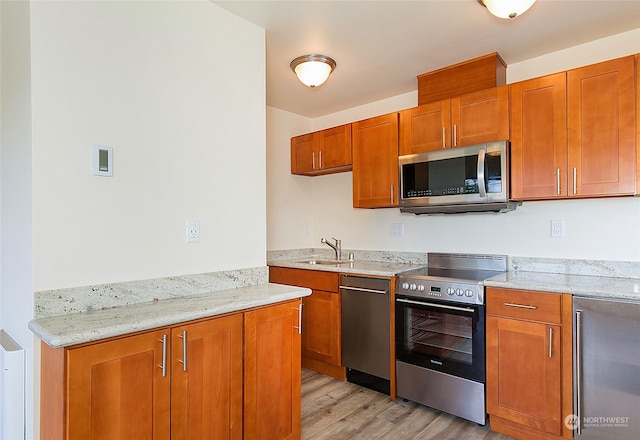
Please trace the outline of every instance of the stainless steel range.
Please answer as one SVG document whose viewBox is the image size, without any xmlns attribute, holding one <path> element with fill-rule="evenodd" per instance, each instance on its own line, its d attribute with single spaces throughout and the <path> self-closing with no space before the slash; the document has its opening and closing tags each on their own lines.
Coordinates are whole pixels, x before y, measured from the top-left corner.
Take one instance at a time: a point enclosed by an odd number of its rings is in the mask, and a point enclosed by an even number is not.
<svg viewBox="0 0 640 440">
<path fill-rule="evenodd" d="M 429 253 L 428 258 L 428 267 L 400 274 L 397 278 L 395 311 L 397 395 L 402 397 L 481 424 L 486 424 L 485 391 L 485 332 L 484 281 L 507 270 L 507 255 L 455 254 Z"/>
</svg>

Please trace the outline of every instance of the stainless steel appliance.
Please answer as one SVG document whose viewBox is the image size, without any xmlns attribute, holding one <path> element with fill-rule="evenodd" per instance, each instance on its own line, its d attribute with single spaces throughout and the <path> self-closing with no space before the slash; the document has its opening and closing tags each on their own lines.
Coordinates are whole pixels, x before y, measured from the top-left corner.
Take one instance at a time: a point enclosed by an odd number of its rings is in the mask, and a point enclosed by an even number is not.
<svg viewBox="0 0 640 440">
<path fill-rule="evenodd" d="M 573 301 L 574 319 L 574 419 L 564 421 L 575 425 L 575 440 L 594 440 L 599 439 L 634 440 L 640 437 L 640 303 L 632 302 L 575 297 Z"/>
<path fill-rule="evenodd" d="M 401 212 L 420 214 L 449 213 L 488 211 L 506 212 L 514 209 L 521 203 L 509 200 L 509 154 L 508 141 L 498 141 L 488 143 L 416 154 L 399 156 L 400 199 L 399 204 Z"/>
<path fill-rule="evenodd" d="M 347 380 L 389 395 L 390 379 L 390 280 L 347 275 L 341 275 L 340 282 L 341 304 L 342 363 L 347 369 Z"/>
<path fill-rule="evenodd" d="M 484 280 L 507 270 L 507 257 L 503 255 L 453 254 L 437 254 L 429 253 L 427 268 L 400 274 L 397 278 L 395 313 L 396 345 L 396 379 L 398 396 L 435 408 L 480 424 L 486 424 L 485 389 L 485 331 Z"/>
</svg>

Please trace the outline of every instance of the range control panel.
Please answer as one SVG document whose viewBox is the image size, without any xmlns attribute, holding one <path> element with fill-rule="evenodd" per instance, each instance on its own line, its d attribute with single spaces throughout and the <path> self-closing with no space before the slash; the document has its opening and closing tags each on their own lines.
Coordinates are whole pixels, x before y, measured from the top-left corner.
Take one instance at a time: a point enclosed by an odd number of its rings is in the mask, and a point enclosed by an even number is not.
<svg viewBox="0 0 640 440">
<path fill-rule="evenodd" d="M 423 298 L 429 298 L 461 303 L 484 305 L 484 286 L 480 283 L 459 281 L 452 281 L 432 280 L 427 278 L 413 277 L 398 277 L 396 293 L 409 296 L 413 296 Z"/>
</svg>

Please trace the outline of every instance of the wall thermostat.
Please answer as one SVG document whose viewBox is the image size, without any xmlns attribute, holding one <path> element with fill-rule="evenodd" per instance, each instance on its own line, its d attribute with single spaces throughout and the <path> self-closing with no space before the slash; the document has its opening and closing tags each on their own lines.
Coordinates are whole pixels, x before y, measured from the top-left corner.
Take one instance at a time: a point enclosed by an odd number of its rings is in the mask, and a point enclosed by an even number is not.
<svg viewBox="0 0 640 440">
<path fill-rule="evenodd" d="M 92 166 L 93 174 L 99 176 L 113 176 L 113 151 L 112 147 L 100 145 L 93 145 L 93 157 Z"/>
</svg>

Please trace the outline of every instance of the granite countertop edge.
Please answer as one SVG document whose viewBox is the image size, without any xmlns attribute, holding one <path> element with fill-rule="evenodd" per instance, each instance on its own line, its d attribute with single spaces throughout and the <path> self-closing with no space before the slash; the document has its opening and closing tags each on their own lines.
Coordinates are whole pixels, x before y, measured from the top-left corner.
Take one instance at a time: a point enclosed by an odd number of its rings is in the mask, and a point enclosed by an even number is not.
<svg viewBox="0 0 640 440">
<path fill-rule="evenodd" d="M 545 292 L 564 293 L 576 296 L 594 297 L 624 300 L 640 301 L 640 278 L 622 278 L 599 276 L 534 272 L 522 272 L 516 271 L 498 275 L 484 281 L 485 287 L 497 287 Z"/>
<path fill-rule="evenodd" d="M 367 260 L 343 261 L 339 264 L 332 265 L 328 264 L 311 264 L 303 262 L 305 258 L 298 258 L 295 260 L 268 260 L 267 265 L 271 267 L 278 267 L 333 272 L 362 275 L 370 275 L 392 277 L 405 272 L 421 268 L 426 267 L 426 264 L 409 263 L 385 261 L 373 261 Z M 309 257 L 308 260 L 317 259 L 314 257 Z"/>
<path fill-rule="evenodd" d="M 277 303 L 311 295 L 311 289 L 271 283 L 262 284 L 161 300 L 85 312 L 38 318 L 29 322 L 29 329 L 52 348 L 61 348 L 152 329 L 183 323 L 190 321 Z"/>
</svg>

